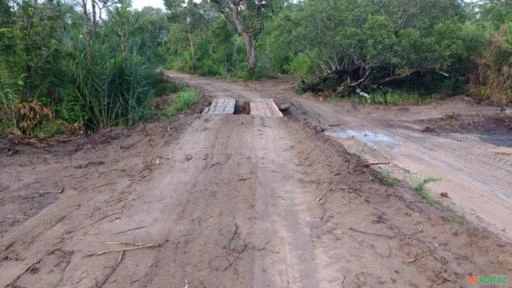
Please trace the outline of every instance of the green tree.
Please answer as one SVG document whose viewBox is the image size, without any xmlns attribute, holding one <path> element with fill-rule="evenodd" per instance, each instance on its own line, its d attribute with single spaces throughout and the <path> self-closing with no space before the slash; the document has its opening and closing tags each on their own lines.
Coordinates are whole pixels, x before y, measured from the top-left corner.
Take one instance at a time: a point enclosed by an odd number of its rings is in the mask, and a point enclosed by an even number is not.
<svg viewBox="0 0 512 288">
<path fill-rule="evenodd" d="M 383 84 L 389 81 L 416 75 L 424 75 L 428 70 L 445 75 L 445 70 L 450 70 L 454 63 L 470 56 L 473 51 L 465 48 L 471 45 L 465 45 L 468 35 L 461 32 L 468 16 L 463 6 L 457 0 L 426 0 L 422 1 L 392 0 L 363 1 L 333 0 L 317 1 L 305 0 L 291 13 L 282 13 L 277 21 L 269 49 L 276 50 L 288 47 L 296 55 L 302 59 L 307 55 L 308 61 L 292 61 L 294 70 L 301 71 L 307 75 L 297 75 L 309 80 L 325 77 L 334 78 L 336 85 L 344 83 L 353 91 Z M 301 69 L 298 64 L 302 63 L 314 68 Z"/>
<path fill-rule="evenodd" d="M 233 25 L 239 35 L 243 38 L 247 57 L 248 70 L 252 72 L 255 70 L 257 63 L 255 41 L 260 33 L 263 31 L 265 14 L 270 0 L 211 0 L 211 2 L 215 4 L 219 12 L 224 16 L 227 21 Z"/>
<path fill-rule="evenodd" d="M 197 3 L 193 1 L 189 1 L 185 6 L 182 2 L 174 2 L 172 6 L 167 2 L 167 8 L 172 7 L 173 10 L 169 11 L 169 20 L 171 23 L 171 28 L 168 37 L 167 49 L 169 57 L 169 64 L 174 68 L 202 75 L 223 75 L 229 72 L 237 69 L 237 63 L 240 59 L 234 57 L 237 45 L 234 39 L 235 33 L 232 28 L 228 26 L 226 21 L 208 1 L 204 1 Z"/>
<path fill-rule="evenodd" d="M 498 104 L 504 104 L 512 102 L 512 16 L 512 1 L 508 0 L 496 1 L 498 0 L 481 1 L 477 9 L 479 14 L 478 21 L 475 25 L 477 27 L 484 27 L 488 35 L 485 47 L 481 52 L 476 59 L 477 64 L 471 76 L 471 87 L 470 94 L 482 100 Z"/>
<path fill-rule="evenodd" d="M 512 21 L 512 0 L 487 0 L 481 2 L 478 8 L 479 11 L 481 11 L 481 17 L 484 22 L 489 26 L 489 28 L 495 31 L 499 30 L 503 25 Z"/>
</svg>

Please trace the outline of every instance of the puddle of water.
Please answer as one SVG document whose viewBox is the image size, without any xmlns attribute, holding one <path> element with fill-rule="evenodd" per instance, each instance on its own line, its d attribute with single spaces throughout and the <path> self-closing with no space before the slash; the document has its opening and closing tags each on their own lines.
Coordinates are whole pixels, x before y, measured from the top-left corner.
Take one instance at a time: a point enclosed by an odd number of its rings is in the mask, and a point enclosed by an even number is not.
<svg viewBox="0 0 512 288">
<path fill-rule="evenodd" d="M 492 144 L 503 147 L 512 147 L 512 135 L 483 135 L 479 138 L 483 141 Z"/>
<path fill-rule="evenodd" d="M 478 142 L 480 141 L 502 147 L 512 147 L 512 135 L 506 135 L 502 134 L 494 135 L 470 134 L 461 134 L 454 133 L 450 134 L 452 139 L 463 142 L 467 141 Z"/>
<path fill-rule="evenodd" d="M 325 134 L 332 137 L 341 138 L 354 138 L 362 142 L 371 147 L 376 149 L 378 145 L 386 145 L 392 147 L 398 147 L 403 143 L 398 139 L 384 134 L 363 130 L 345 130 L 343 131 L 326 131 Z"/>
</svg>

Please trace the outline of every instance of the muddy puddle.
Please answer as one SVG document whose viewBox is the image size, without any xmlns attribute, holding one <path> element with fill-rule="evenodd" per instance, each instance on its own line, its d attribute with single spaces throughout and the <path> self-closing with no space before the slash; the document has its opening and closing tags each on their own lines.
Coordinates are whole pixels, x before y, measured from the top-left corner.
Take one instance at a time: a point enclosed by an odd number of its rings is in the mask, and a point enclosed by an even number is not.
<svg viewBox="0 0 512 288">
<path fill-rule="evenodd" d="M 397 137 L 393 137 L 385 134 L 364 130 L 343 130 L 339 131 L 327 131 L 324 133 L 328 136 L 338 138 L 354 138 L 363 143 L 375 149 L 382 145 L 388 146 L 394 148 L 398 147 L 402 145 L 402 140 Z"/>
<path fill-rule="evenodd" d="M 512 147 L 512 134 L 508 134 L 510 135 L 478 135 L 481 141 L 502 147 Z"/>
<path fill-rule="evenodd" d="M 495 135 L 487 134 L 470 134 L 454 133 L 450 133 L 448 139 L 453 139 L 457 141 L 464 142 L 483 142 L 494 145 L 500 147 L 512 147 L 512 134 L 493 134 Z"/>
</svg>

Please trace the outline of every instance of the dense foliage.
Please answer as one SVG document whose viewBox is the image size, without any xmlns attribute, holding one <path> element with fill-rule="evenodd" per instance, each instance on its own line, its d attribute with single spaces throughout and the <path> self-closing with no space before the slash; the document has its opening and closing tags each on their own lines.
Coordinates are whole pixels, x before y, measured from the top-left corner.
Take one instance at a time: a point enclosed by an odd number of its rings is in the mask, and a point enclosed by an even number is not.
<svg viewBox="0 0 512 288">
<path fill-rule="evenodd" d="M 313 0 L 293 1 L 283 0 L 251 1 L 205 0 L 200 3 L 168 0 L 168 9 L 178 24 L 173 27 L 169 39 L 170 65 L 175 68 L 202 75 L 236 76 L 241 78 L 290 74 L 297 76 L 299 91 L 331 91 L 337 95 L 344 96 L 365 92 L 372 94 L 379 91 L 400 90 L 422 95 L 467 93 L 494 103 L 503 104 L 511 99 L 512 80 L 509 50 L 510 37 L 509 28 L 512 24 L 512 0 L 469 1 L 453 0 L 360 0 Z M 253 61 L 257 60 L 257 67 L 251 66 L 250 47 L 255 47 Z M 246 33 L 252 33 L 254 45 L 248 47 Z M 257 72 L 248 74 L 246 67 Z M 238 24 L 233 15 L 240 15 Z"/>
<path fill-rule="evenodd" d="M 155 69 L 163 60 L 170 26 L 164 11 L 149 8 L 139 11 L 131 11 L 129 1 L 110 1 L 84 0 L 80 2 L 66 1 L 10 1 L 0 0 L 0 128 L 20 131 L 25 134 L 50 135 L 70 127 L 82 126 L 85 130 L 93 130 L 116 125 L 136 123 L 147 116 L 148 101 L 154 94 L 156 74 Z"/>
<path fill-rule="evenodd" d="M 306 1 L 295 10 L 281 16 L 276 20 L 272 43 L 277 46 L 273 50 L 288 46 L 287 53 L 292 53 L 288 71 L 305 78 L 307 82 L 324 75 L 334 74 L 339 82 L 366 88 L 364 84 L 384 84 L 384 80 L 399 76 L 407 76 L 414 73 L 422 75 L 429 70 L 442 75 L 447 73 L 456 77 L 460 75 L 458 65 L 477 51 L 480 36 L 471 23 L 467 22 L 467 16 L 464 10 L 456 1 L 448 0 L 425 1 L 391 0 L 363 1 L 337 0 L 326 0 L 322 1 Z"/>
<path fill-rule="evenodd" d="M 431 95 L 465 93 L 492 103 L 504 104 L 512 100 L 512 0 L 463 1 L 459 0 L 305 0 L 301 1 L 281 0 L 164 0 L 166 11 L 148 7 L 139 11 L 131 9 L 130 0 L 0 0 L 0 130 L 19 131 L 26 134 L 48 135 L 77 125 L 92 130 L 114 125 L 133 124 L 152 115 L 148 105 L 158 86 L 156 67 L 163 66 L 201 75 L 217 75 L 225 77 L 250 78 L 291 74 L 297 76 L 299 90 L 326 91 L 340 95 L 389 93 L 398 99 L 407 91 L 415 95 Z"/>
</svg>

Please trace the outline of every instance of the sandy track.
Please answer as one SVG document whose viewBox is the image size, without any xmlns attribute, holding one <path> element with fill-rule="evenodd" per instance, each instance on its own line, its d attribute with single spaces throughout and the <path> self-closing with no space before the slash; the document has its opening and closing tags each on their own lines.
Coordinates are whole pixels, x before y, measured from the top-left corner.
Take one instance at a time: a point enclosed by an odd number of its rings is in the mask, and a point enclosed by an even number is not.
<svg viewBox="0 0 512 288">
<path fill-rule="evenodd" d="M 431 134 L 420 131 L 427 126 L 416 124 L 415 120 L 431 117 L 441 117 L 455 113 L 482 115 L 497 115 L 498 108 L 462 103 L 442 103 L 402 110 L 396 108 L 384 109 L 368 107 L 354 107 L 348 104 L 331 104 L 316 102 L 305 97 L 293 100 L 305 114 L 305 119 L 314 123 L 322 123 L 323 128 L 332 133 L 348 131 L 356 131 L 360 133 L 360 140 L 353 137 L 337 139 L 352 152 L 375 162 L 390 162 L 394 165 L 386 167 L 398 178 L 410 182 L 427 177 L 435 177 L 441 180 L 430 185 L 432 192 L 447 205 L 452 207 L 467 218 L 486 226 L 495 232 L 512 241 L 512 152 L 511 147 L 499 147 L 487 142 L 482 136 L 475 134 Z M 442 193 L 448 193 L 450 199 L 444 199 L 438 196 Z M 385 141 L 371 138 L 386 137 Z M 330 126 L 336 123 L 336 128 Z"/>
<path fill-rule="evenodd" d="M 50 187 L 59 187 L 64 174 L 76 175 L 63 184 L 72 189 L 56 196 L 55 202 L 28 219 L 12 225 L 2 225 L 0 287 L 168 287 L 464 287 L 466 275 L 512 274 L 512 247 L 486 231 L 450 223 L 448 214 L 425 203 L 404 187 L 390 188 L 380 183 L 371 169 L 335 141 L 295 121 L 237 115 L 224 116 L 190 116 L 181 122 L 181 130 L 156 129 L 132 134 L 94 150 L 89 150 L 33 163 L 42 172 L 29 174 L 30 165 L 18 165 L 19 161 L 41 156 L 24 154 L 2 159 L 2 167 L 9 162 L 10 170 L 3 168 L 0 180 L 6 188 L 1 195 L 28 193 L 45 179 Z M 272 96 L 234 83 L 174 74 L 176 78 L 187 81 L 211 97 L 226 96 L 242 99 Z M 83 257 L 91 252 L 104 250 L 108 241 L 162 245 L 156 248 L 128 251 L 121 256 L 119 252 L 93 257 Z M 75 168 L 86 161 L 104 160 L 102 167 Z M 33 177 L 23 182 L 10 178 L 11 173 L 25 173 Z M 135 142 L 133 148 L 119 149 Z"/>
<path fill-rule="evenodd" d="M 481 134 L 460 133 L 429 134 L 422 131 L 429 124 L 422 121 L 426 119 L 438 119 L 457 114 L 478 116 L 476 118 L 499 115 L 499 108 L 495 107 L 475 104 L 469 99 L 458 97 L 442 102 L 423 106 L 399 107 L 368 107 L 352 105 L 348 103 L 330 103 L 320 102 L 309 97 L 297 97 L 293 92 L 294 80 L 286 79 L 244 83 L 236 85 L 226 82 L 203 78 L 191 77 L 183 74 L 175 73 L 174 78 L 185 80 L 214 94 L 219 95 L 226 93 L 244 99 L 244 94 L 253 97 L 256 90 L 261 96 L 292 103 L 292 118 L 305 122 L 332 133 L 351 131 L 360 133 L 363 139 L 365 134 L 374 134 L 378 137 L 387 137 L 386 141 L 372 140 L 367 141 L 350 137 L 337 139 L 352 153 L 356 153 L 371 162 L 389 162 L 393 164 L 385 167 L 393 176 L 404 181 L 413 183 L 428 177 L 435 177 L 441 180 L 430 185 L 432 192 L 447 205 L 465 217 L 484 226 L 512 242 L 512 147 L 498 147 Z M 450 200 L 439 197 L 443 193 L 448 193 Z M 458 132 L 457 127 L 446 127 Z M 506 139 L 510 143 L 512 136 L 508 135 Z M 482 131 L 491 135 L 493 131 Z"/>
</svg>

